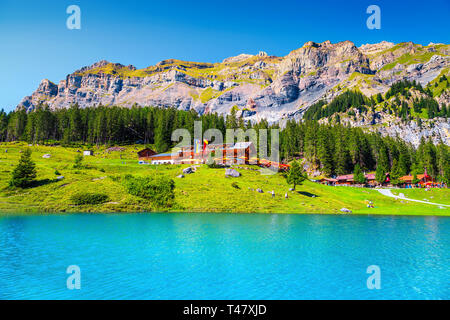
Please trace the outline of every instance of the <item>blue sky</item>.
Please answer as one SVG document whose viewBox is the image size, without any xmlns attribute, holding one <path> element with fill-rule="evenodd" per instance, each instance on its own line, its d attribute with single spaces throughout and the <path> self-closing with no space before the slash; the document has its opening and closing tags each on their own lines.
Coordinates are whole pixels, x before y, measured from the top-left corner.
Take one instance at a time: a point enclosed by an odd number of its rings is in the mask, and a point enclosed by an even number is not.
<svg viewBox="0 0 450 320">
<path fill-rule="evenodd" d="M 200 1 L 152 1 L 80 1 L 48 0 L 32 1 L 0 0 L 0 109 L 12 110 L 24 96 L 29 95 L 35 90 L 42 79 L 47 78 L 57 83 L 68 74 L 82 67 L 103 59 L 143 68 L 169 58 L 206 62 L 216 62 L 241 53 L 256 53 L 263 50 L 269 54 L 282 56 L 310 41 L 321 42 L 327 40 L 334 42 L 350 40 L 357 45 L 385 40 L 394 42 L 411 41 L 425 45 L 431 42 L 449 43 L 450 0 L 408 1 L 306 1 L 296 0 L 276 1 L 254 0 Z M 381 8 L 381 30 L 369 30 L 366 26 L 367 15 L 366 8 L 373 3 Z M 78 5 L 81 9 L 81 30 L 69 30 L 66 26 L 67 15 L 66 8 L 70 5 Z"/>
</svg>

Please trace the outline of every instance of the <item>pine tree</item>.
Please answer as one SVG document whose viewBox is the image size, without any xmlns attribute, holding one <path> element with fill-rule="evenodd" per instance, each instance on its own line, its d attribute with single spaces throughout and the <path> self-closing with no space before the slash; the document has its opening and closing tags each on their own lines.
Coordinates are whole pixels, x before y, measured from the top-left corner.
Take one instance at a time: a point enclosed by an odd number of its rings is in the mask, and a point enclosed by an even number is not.
<svg viewBox="0 0 450 320">
<path fill-rule="evenodd" d="M 329 136 L 328 132 L 325 128 L 321 128 L 319 132 L 319 141 L 318 154 L 322 169 L 322 171 L 326 176 L 330 176 L 333 174 L 334 170 L 332 143 L 331 137 Z"/>
<path fill-rule="evenodd" d="M 168 150 L 169 146 L 166 141 L 166 122 L 164 118 L 164 113 L 160 113 L 157 125 L 155 129 L 155 146 L 157 151 L 161 153 L 161 152 L 165 152 Z"/>
<path fill-rule="evenodd" d="M 36 177 L 36 170 L 34 162 L 31 159 L 31 149 L 26 149 L 22 154 L 18 164 L 14 170 L 13 170 L 11 179 L 9 183 L 9 187 L 17 187 L 24 188 L 30 186 Z"/>
<path fill-rule="evenodd" d="M 385 182 L 386 178 L 386 170 L 382 165 L 378 165 L 380 166 L 377 166 L 375 175 L 375 179 L 378 183 L 383 184 Z"/>
<path fill-rule="evenodd" d="M 427 169 L 427 173 L 431 176 L 435 178 L 436 178 L 438 174 L 436 158 L 436 148 L 433 143 L 431 139 L 429 139 L 425 145 L 424 148 L 422 157 L 423 165 Z"/>
<path fill-rule="evenodd" d="M 401 176 L 403 176 L 407 175 L 410 171 L 411 162 L 409 154 L 407 149 L 404 143 L 401 143 L 399 149 L 399 158 L 398 162 L 399 172 Z"/>
<path fill-rule="evenodd" d="M 344 141 L 341 140 L 342 136 L 340 136 L 336 141 L 336 150 L 335 154 L 336 158 L 335 163 L 336 163 L 335 168 L 336 174 L 341 175 L 348 173 L 350 171 L 351 163 L 351 158 L 348 150 L 346 146 Z"/>
<path fill-rule="evenodd" d="M 399 168 L 397 159 L 394 159 L 390 175 L 391 181 L 392 184 L 395 185 L 399 184 L 400 182 L 399 178 L 402 176 Z"/>
<path fill-rule="evenodd" d="M 366 178 L 359 165 L 360 164 L 356 164 L 354 168 L 353 179 L 356 182 L 360 184 L 364 184 L 366 182 Z"/>
<path fill-rule="evenodd" d="M 291 164 L 289 172 L 288 172 L 286 177 L 288 185 L 289 184 L 293 184 L 293 187 L 295 191 L 295 189 L 297 185 L 301 185 L 302 183 L 306 178 L 302 171 L 301 167 L 297 161 L 293 161 Z"/>
</svg>

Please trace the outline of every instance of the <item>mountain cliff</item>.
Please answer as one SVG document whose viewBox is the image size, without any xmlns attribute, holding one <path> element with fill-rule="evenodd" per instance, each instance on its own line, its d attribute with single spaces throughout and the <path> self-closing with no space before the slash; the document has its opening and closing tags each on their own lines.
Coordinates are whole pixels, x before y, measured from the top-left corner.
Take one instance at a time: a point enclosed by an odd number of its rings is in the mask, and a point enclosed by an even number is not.
<svg viewBox="0 0 450 320">
<path fill-rule="evenodd" d="M 57 84 L 45 79 L 33 94 L 24 98 L 19 105 L 31 110 L 40 103 L 46 103 L 53 109 L 64 108 L 76 103 L 81 107 L 101 105 L 115 105 L 130 107 L 134 104 L 150 106 L 174 107 L 185 110 L 194 109 L 200 113 L 216 112 L 221 113 L 229 113 L 232 108 L 238 109 L 239 115 L 250 120 L 266 119 L 272 121 L 301 116 L 311 105 L 322 99 L 330 101 L 349 89 L 360 91 L 368 97 L 380 93 L 385 94 L 392 84 L 402 80 L 415 81 L 423 86 L 443 75 L 448 76 L 450 68 L 450 45 L 431 43 L 425 46 L 408 42 L 394 44 L 386 41 L 376 44 L 368 44 L 357 47 L 350 40 L 333 44 L 329 41 L 321 43 L 310 42 L 282 57 L 271 56 L 263 51 L 255 55 L 242 54 L 217 63 L 199 63 L 171 59 L 143 69 L 102 61 L 76 71 Z M 434 97 L 441 105 L 448 105 L 450 101 L 450 90 L 446 87 Z"/>
</svg>

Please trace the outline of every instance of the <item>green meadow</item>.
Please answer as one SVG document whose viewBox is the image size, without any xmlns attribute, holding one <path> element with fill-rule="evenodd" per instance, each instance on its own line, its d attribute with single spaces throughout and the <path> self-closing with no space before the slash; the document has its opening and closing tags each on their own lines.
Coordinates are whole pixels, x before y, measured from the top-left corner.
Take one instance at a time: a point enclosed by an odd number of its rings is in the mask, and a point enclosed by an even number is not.
<svg viewBox="0 0 450 320">
<path fill-rule="evenodd" d="M 31 146 L 21 143 L 0 143 L 0 214 L 32 214 L 84 212 L 205 212 L 256 213 L 305 213 L 344 214 L 339 209 L 344 208 L 352 210 L 352 214 L 425 215 L 450 215 L 450 209 L 428 204 L 415 203 L 405 200 L 397 200 L 387 197 L 372 189 L 347 187 L 332 187 L 306 181 L 294 191 L 288 191 L 292 186 L 288 185 L 283 174 L 265 175 L 255 166 L 243 166 L 235 167 L 242 175 L 237 178 L 225 177 L 225 169 L 212 169 L 205 165 L 199 166 L 194 173 L 188 174 L 183 178 L 177 178 L 188 165 L 138 165 L 137 152 L 144 146 L 133 145 L 123 146 L 123 151 L 110 151 L 104 146 L 90 148 L 95 155 L 84 157 L 82 169 L 73 168 L 75 156 L 87 148 L 82 146 L 75 148 L 56 146 Z M 155 206 L 148 200 L 129 194 L 123 184 L 123 177 L 128 174 L 138 176 L 154 176 L 163 175 L 175 180 L 175 200 L 173 206 L 163 208 Z M 32 187 L 23 189 L 10 189 L 7 184 L 24 148 L 32 149 L 32 159 L 36 164 L 37 180 Z M 394 190 L 393 194 L 404 193 L 408 198 L 446 204 L 450 204 L 450 193 L 448 189 L 434 189 L 430 191 L 416 190 Z M 72 196 L 83 192 L 101 193 L 109 196 L 106 203 L 94 205 L 75 205 Z M 368 201 L 373 202 L 374 208 L 367 208 Z M 42 158 L 44 154 L 52 155 L 49 159 Z M 257 193 L 258 188 L 262 189 L 264 193 Z M 270 194 L 273 189 L 275 197 Z M 60 175 L 65 178 L 59 180 Z"/>
</svg>

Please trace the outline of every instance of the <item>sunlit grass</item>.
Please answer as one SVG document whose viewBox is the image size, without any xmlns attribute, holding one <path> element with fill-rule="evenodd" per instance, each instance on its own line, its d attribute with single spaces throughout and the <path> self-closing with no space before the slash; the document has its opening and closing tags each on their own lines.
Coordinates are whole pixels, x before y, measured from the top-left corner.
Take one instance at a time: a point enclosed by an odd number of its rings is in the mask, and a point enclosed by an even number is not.
<svg viewBox="0 0 450 320">
<path fill-rule="evenodd" d="M 345 207 L 360 214 L 449 215 L 449 208 L 441 209 L 436 206 L 392 199 L 382 195 L 375 190 L 349 187 L 330 187 L 307 181 L 294 192 L 290 191 L 285 179 L 280 173 L 273 175 L 262 175 L 255 166 L 243 166 L 237 169 L 242 175 L 237 178 L 225 178 L 225 169 L 212 169 L 204 165 L 198 168 L 195 173 L 186 175 L 182 178 L 177 178 L 188 165 L 139 165 L 136 152 L 144 146 L 125 146 L 125 150 L 108 153 L 105 146 L 92 148 L 94 156 L 84 157 L 84 169 L 73 169 L 74 157 L 84 148 L 70 148 L 43 146 L 31 146 L 32 158 L 37 164 L 38 182 L 36 186 L 28 189 L 7 190 L 10 175 L 20 156 L 19 152 L 28 146 L 24 143 L 2 143 L 0 147 L 0 212 L 26 213 L 31 212 L 137 212 L 160 211 L 201 212 L 271 213 L 321 213 L 342 214 L 340 209 Z M 128 194 L 120 180 L 127 174 L 139 176 L 154 175 L 166 175 L 176 182 L 175 195 L 176 205 L 170 208 L 156 208 L 149 201 Z M 421 200 L 427 198 L 432 202 L 449 203 L 449 190 L 402 190 L 408 197 Z M 93 192 L 107 195 L 109 199 L 106 204 L 76 206 L 71 199 L 73 195 L 81 192 Z M 367 208 L 368 201 L 372 201 L 375 208 Z M 41 158 L 45 154 L 52 154 L 50 159 Z M 61 181 L 55 180 L 58 175 L 65 176 Z M 237 183 L 239 189 L 232 186 L 233 181 Z M 265 193 L 257 193 L 259 187 Z M 274 190 L 275 197 L 268 193 Z M 288 199 L 284 198 L 287 192 Z"/>
</svg>

